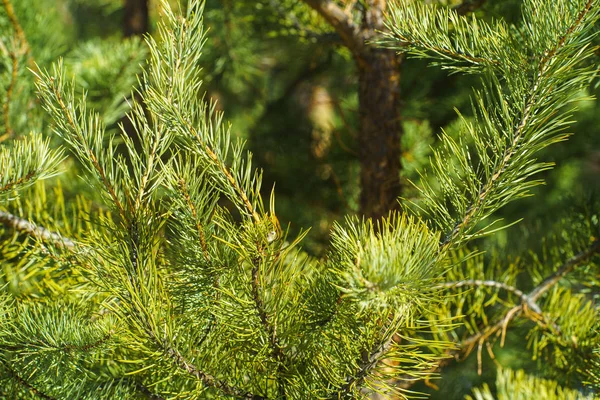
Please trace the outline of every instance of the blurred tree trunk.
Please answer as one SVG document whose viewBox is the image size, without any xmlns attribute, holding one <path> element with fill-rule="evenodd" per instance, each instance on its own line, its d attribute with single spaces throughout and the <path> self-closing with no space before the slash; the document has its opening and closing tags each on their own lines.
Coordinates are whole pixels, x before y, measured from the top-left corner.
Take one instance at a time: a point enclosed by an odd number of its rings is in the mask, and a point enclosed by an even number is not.
<svg viewBox="0 0 600 400">
<path fill-rule="evenodd" d="M 138 35 L 139 36 L 143 35 L 149 31 L 149 13 L 148 0 L 125 0 L 124 34 L 126 37 Z"/>
<path fill-rule="evenodd" d="M 360 24 L 356 23 L 351 9 L 343 9 L 333 0 L 302 0 L 329 22 L 339 35 L 343 43 L 352 53 L 358 69 L 359 81 L 359 105 L 360 123 L 358 144 L 361 169 L 361 187 L 360 212 L 367 217 L 379 218 L 398 206 L 397 199 L 401 193 L 400 172 L 400 140 L 402 133 L 399 102 L 400 74 L 399 69 L 401 58 L 392 51 L 378 48 L 366 42 L 376 37 L 376 32 L 385 29 L 383 22 L 383 14 L 386 8 L 387 0 L 366 0 L 361 11 Z"/>
<path fill-rule="evenodd" d="M 397 199 L 401 193 L 400 176 L 400 138 L 402 133 L 400 121 L 399 94 L 400 75 L 399 70 L 400 59 L 393 51 L 377 49 L 370 49 L 369 53 L 364 60 L 364 64 L 359 64 L 359 102 L 360 128 L 358 140 L 361 171 L 361 186 L 360 209 L 361 213 L 369 217 L 377 218 L 387 214 L 389 210 L 397 208 L 398 204 Z"/>
</svg>

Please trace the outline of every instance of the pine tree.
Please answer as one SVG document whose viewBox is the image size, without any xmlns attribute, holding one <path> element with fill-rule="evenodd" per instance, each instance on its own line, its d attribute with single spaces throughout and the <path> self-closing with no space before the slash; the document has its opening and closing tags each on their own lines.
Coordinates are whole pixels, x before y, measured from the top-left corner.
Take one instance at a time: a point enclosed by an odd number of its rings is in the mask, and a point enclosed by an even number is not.
<svg viewBox="0 0 600 400">
<path fill-rule="evenodd" d="M 573 104 L 595 76 L 593 41 L 600 8 L 598 0 L 525 0 L 518 27 L 499 21 L 488 23 L 445 9 L 408 1 L 394 2 L 387 18 L 387 34 L 377 45 L 428 59 L 452 72 L 480 75 L 482 86 L 472 96 L 473 119 L 463 118 L 458 136 L 443 132 L 428 170 L 417 185 L 421 197 L 376 221 L 351 216 L 333 228 L 328 256 L 313 260 L 300 247 L 307 231 L 293 238 L 278 222 L 274 189 L 267 203 L 261 197 L 261 175 L 214 103 L 202 95 L 202 47 L 208 38 L 203 27 L 203 1 L 190 0 L 182 13 L 161 2 L 162 20 L 154 37 L 146 37 L 147 54 L 137 41 L 91 43 L 49 66 L 53 54 L 36 53 L 9 0 L 3 0 L 3 127 L 6 137 L 0 151 L 1 236 L 0 393 L 4 398 L 86 399 L 113 398 L 252 398 L 256 399 L 365 398 L 378 394 L 391 398 L 413 397 L 412 384 L 430 379 L 453 358 L 478 353 L 497 337 L 503 343 L 510 324 L 526 326 L 534 357 L 549 360 L 553 370 L 572 377 L 573 387 L 507 370 L 498 372 L 497 397 L 533 399 L 541 393 L 558 398 L 586 398 L 579 388 L 584 383 L 591 394 L 598 386 L 600 372 L 598 310 L 585 284 L 596 290 L 600 227 L 597 207 L 577 213 L 561 224 L 563 235 L 547 243 L 547 251 L 530 259 L 507 260 L 500 254 L 477 250 L 478 240 L 505 228 L 493 216 L 502 206 L 527 195 L 541 181 L 531 178 L 552 166 L 534 158 L 544 147 L 565 140 Z M 99 52 L 124 69 L 120 75 L 111 74 Z M 488 386 L 473 391 L 474 399 L 494 398 Z M 72 182 L 75 173 L 83 176 L 90 188 Z M 125 112 L 132 131 L 117 124 Z M 22 21 L 32 11 L 20 2 Z M 29 97 L 32 81 L 40 104 Z M 23 96 L 12 97 L 18 84 Z M 23 129 L 41 133 L 22 136 Z M 119 46 L 112 53 L 102 46 Z M 136 66 L 148 54 L 142 69 Z"/>
</svg>

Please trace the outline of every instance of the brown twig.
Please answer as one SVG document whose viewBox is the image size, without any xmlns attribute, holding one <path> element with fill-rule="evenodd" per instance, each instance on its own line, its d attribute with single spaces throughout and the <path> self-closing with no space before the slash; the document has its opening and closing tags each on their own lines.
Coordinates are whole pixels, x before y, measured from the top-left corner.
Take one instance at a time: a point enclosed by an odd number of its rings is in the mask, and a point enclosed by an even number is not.
<svg viewBox="0 0 600 400">
<path fill-rule="evenodd" d="M 19 22 L 11 2 L 10 0 L 2 0 L 5 9 L 8 17 L 17 37 L 17 38 L 23 47 L 24 54 L 29 55 L 31 50 L 25 34 Z"/>
<path fill-rule="evenodd" d="M 26 380 L 26 379 L 22 377 L 15 371 L 10 367 L 6 361 L 0 361 L 0 362 L 4 367 L 5 369 L 18 383 L 20 385 L 27 389 L 36 396 L 45 400 L 55 400 L 54 398 L 46 394 L 38 389 Z"/>
<path fill-rule="evenodd" d="M 319 13 L 335 30 L 339 35 L 346 46 L 358 60 L 362 57 L 365 47 L 365 38 L 361 32 L 360 28 L 344 10 L 334 2 L 330 0 L 302 0 L 309 6 Z"/>
<path fill-rule="evenodd" d="M 271 319 L 266 310 L 261 295 L 262 289 L 259 280 L 259 275 L 260 259 L 253 260 L 251 288 L 252 297 L 254 301 L 256 310 L 260 319 L 262 325 L 268 337 L 272 355 L 277 364 L 277 370 L 278 374 L 277 379 L 279 399 L 285 399 L 285 389 L 283 383 L 283 374 L 285 371 L 285 356 L 277 335 L 277 326 Z"/>
</svg>

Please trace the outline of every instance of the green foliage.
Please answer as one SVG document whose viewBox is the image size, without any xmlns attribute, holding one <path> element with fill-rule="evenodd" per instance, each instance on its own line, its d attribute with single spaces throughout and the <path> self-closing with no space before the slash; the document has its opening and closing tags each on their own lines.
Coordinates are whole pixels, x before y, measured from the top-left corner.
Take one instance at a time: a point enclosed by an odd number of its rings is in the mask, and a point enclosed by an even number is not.
<svg viewBox="0 0 600 400">
<path fill-rule="evenodd" d="M 576 230 L 547 251 L 508 261 L 500 252 L 483 255 L 473 241 L 496 232 L 492 215 L 508 203 L 526 195 L 538 181 L 529 178 L 551 167 L 533 157 L 548 145 L 564 139 L 571 104 L 596 73 L 588 63 L 600 6 L 596 0 L 558 1 L 527 0 L 523 6 L 523 24 L 489 23 L 416 3 L 399 2 L 391 7 L 388 37 L 381 43 L 436 60 L 451 71 L 481 75 L 483 87 L 472 97 L 473 118 L 463 118 L 433 146 L 430 175 L 422 174 L 418 196 L 407 209 L 375 222 L 351 216 L 333 228 L 326 258 L 310 258 L 301 247 L 307 231 L 296 235 L 280 226 L 273 189 L 267 206 L 261 194 L 262 174 L 213 102 L 204 97 L 200 67 L 207 38 L 203 26 L 204 1 L 190 0 L 181 16 L 161 1 L 162 18 L 155 35 L 147 38 L 148 53 L 139 41 L 89 41 L 56 63 L 33 68 L 38 96 L 47 115 L 31 122 L 60 138 L 59 150 L 50 150 L 50 142 L 37 134 L 0 149 L 0 193 L 14 197 L 14 189 L 23 189 L 9 210 L 39 222 L 59 235 L 2 211 L 1 223 L 36 238 L 35 243 L 7 229 L 1 231 L 2 282 L 7 284 L 0 300 L 0 392 L 4 397 L 83 398 L 367 398 L 374 393 L 401 398 L 414 397 L 406 382 L 431 378 L 442 361 L 499 334 L 503 343 L 507 324 L 516 316 L 527 329 L 534 356 L 555 360 L 549 367 L 592 381 L 597 374 L 592 356 L 599 347 L 596 307 L 589 293 L 560 279 L 578 267 L 579 278 L 597 277 L 598 217 L 594 212 L 570 223 Z M 516 373 L 501 372 L 497 384 L 499 399 L 517 393 L 578 397 L 578 392 Z M 67 206 L 57 172 L 64 144 L 79 162 L 68 165 L 88 179 L 91 187 Z M 431 127 L 407 124 L 416 167 L 424 163 L 429 151 L 417 144 L 416 136 L 430 136 Z M 493 398 L 488 388 L 474 391 L 477 399 Z M 115 126 L 127 111 L 128 128 Z M 148 58 L 136 80 L 137 65 Z M 13 78 L 8 73 L 7 94 Z"/>
<path fill-rule="evenodd" d="M 474 390 L 474 397 L 466 396 L 467 400 L 492 400 L 496 399 L 501 400 L 505 399 L 526 400 L 540 399 L 541 398 L 551 400 L 578 400 L 593 399 L 593 396 L 585 396 L 575 390 L 566 389 L 562 387 L 556 382 L 525 375 L 523 370 L 517 371 L 506 370 L 498 370 L 496 385 L 498 394 L 494 396 L 486 384 L 483 388 Z"/>
<path fill-rule="evenodd" d="M 26 187 L 32 184 L 39 179 L 47 179 L 57 174 L 58 166 L 61 160 L 62 156 L 60 151 L 50 150 L 48 141 L 42 139 L 40 135 L 33 135 L 15 142 L 13 148 L 5 147 L 0 148 L 0 169 L 2 172 L 0 176 L 0 195 L 4 196 Z"/>
<path fill-rule="evenodd" d="M 397 41 L 407 46 L 407 51 L 418 56 L 428 54 L 459 72 L 474 72 L 473 67 L 484 74 L 483 89 L 474 93 L 473 108 L 476 123 L 464 121 L 463 136 L 473 143 L 472 148 L 465 146 L 462 138 L 458 141 L 446 135 L 441 136 L 442 145 L 436 150 L 432 161 L 431 172 L 440 188 L 434 188 L 424 178 L 420 191 L 423 198 L 416 206 L 448 236 L 444 240 L 450 247 L 493 232 L 492 224 L 476 228 L 477 224 L 514 199 L 528 195 L 529 189 L 540 182 L 528 178 L 545 170 L 552 165 L 530 159 L 531 154 L 566 138 L 563 132 L 569 122 L 569 111 L 563 110 L 589 82 L 596 71 L 582 62 L 592 56 L 594 52 L 573 44 L 589 43 L 593 37 L 593 25 L 599 14 L 588 1 L 567 3 L 529 2 L 524 4 L 523 12 L 526 23 L 508 36 L 508 28 L 502 24 L 490 25 L 450 14 L 444 9 L 438 12 L 433 8 L 415 4 L 402 3 L 394 8 L 388 23 L 391 32 L 383 45 L 394 45 Z M 487 52 L 498 52 L 498 54 L 479 53 L 477 48 L 470 49 L 463 42 L 467 39 Z M 420 37 L 421 25 L 436 30 Z M 455 162 L 448 169 L 447 160 L 454 158 Z M 521 147 L 527 147 L 528 152 L 518 152 Z M 497 43 L 487 43 L 494 38 L 499 38 Z M 559 21 L 553 20 L 560 13 Z"/>
</svg>

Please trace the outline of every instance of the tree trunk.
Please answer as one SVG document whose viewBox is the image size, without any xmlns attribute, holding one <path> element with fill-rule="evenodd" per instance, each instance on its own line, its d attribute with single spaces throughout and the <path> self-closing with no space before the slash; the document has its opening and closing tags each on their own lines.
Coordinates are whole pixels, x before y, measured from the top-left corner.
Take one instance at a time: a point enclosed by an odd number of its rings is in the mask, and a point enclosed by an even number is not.
<svg viewBox="0 0 600 400">
<path fill-rule="evenodd" d="M 360 118 L 359 147 L 359 158 L 361 166 L 361 186 L 360 209 L 361 213 L 368 217 L 378 218 L 387 214 L 389 210 L 398 208 L 397 200 L 401 191 L 400 176 L 400 144 L 401 130 L 399 100 L 400 71 L 399 69 L 400 59 L 393 50 L 379 49 L 372 46 L 358 63 L 359 75 L 359 114 Z"/>
<path fill-rule="evenodd" d="M 401 129 L 399 103 L 399 91 L 400 77 L 399 66 L 401 58 L 390 50 L 378 48 L 371 43 L 378 33 L 385 30 L 384 13 L 387 7 L 387 0 L 364 0 L 360 2 L 347 2 L 343 8 L 336 0 L 301 0 L 316 11 L 335 29 L 343 43 L 353 55 L 359 72 L 359 112 L 360 116 L 359 159 L 361 166 L 361 187 L 360 212 L 367 217 L 378 218 L 387 214 L 389 210 L 398 207 L 397 198 L 401 193 L 400 176 L 400 145 Z M 358 15 L 352 12 L 355 7 L 360 10 Z"/>
<path fill-rule="evenodd" d="M 124 34 L 126 37 L 138 35 L 139 36 L 146 34 L 149 29 L 149 13 L 148 0 L 125 0 Z"/>
</svg>

